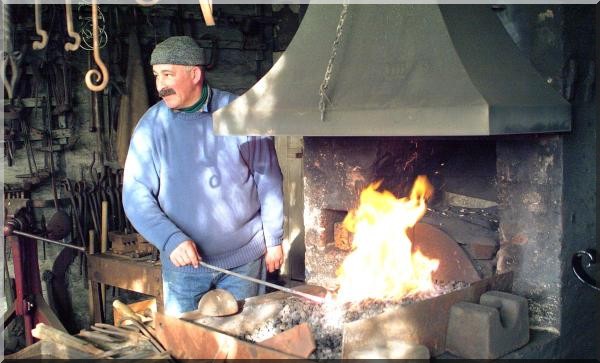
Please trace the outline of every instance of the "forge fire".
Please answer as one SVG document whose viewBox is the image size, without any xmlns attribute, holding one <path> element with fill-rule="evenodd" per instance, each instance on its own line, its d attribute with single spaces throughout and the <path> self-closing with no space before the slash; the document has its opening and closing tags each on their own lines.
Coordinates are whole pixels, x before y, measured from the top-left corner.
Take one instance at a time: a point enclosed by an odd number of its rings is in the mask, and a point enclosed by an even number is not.
<svg viewBox="0 0 600 363">
<path fill-rule="evenodd" d="M 343 222 L 344 227 L 352 234 L 352 251 L 344 260 L 336 272 L 339 286 L 336 298 L 339 302 L 360 301 L 368 298 L 379 299 L 399 299 L 405 296 L 433 290 L 432 274 L 438 267 L 440 261 L 426 257 L 419 250 L 413 251 L 412 244 L 407 232 L 422 218 L 426 211 L 426 201 L 433 193 L 433 187 L 425 176 L 418 176 L 408 197 L 397 198 L 389 191 L 377 191 L 382 181 L 370 185 L 361 192 L 358 208 L 349 212 Z"/>
</svg>

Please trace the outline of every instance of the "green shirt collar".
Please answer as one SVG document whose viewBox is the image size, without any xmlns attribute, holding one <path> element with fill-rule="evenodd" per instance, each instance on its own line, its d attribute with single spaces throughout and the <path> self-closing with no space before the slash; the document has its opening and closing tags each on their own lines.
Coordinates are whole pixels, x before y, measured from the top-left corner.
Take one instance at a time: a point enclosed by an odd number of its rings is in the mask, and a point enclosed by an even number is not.
<svg viewBox="0 0 600 363">
<path fill-rule="evenodd" d="M 200 111 L 204 112 L 208 112 L 208 101 L 212 92 L 210 88 L 206 82 L 203 85 L 200 99 L 192 106 L 186 108 L 178 109 L 178 111 L 188 113 L 194 113 Z"/>
</svg>

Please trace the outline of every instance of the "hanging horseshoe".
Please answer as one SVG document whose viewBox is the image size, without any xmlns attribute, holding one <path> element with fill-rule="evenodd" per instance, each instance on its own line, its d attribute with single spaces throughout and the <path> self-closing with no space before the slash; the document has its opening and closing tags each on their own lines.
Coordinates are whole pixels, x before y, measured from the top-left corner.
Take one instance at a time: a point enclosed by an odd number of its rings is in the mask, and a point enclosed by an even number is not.
<svg viewBox="0 0 600 363">
<path fill-rule="evenodd" d="M 67 27 L 67 32 L 70 37 L 75 39 L 74 43 L 67 42 L 64 47 L 66 51 L 74 51 L 78 49 L 80 45 L 81 39 L 79 33 L 75 32 L 73 28 L 72 9 L 70 0 L 65 0 L 66 17 Z"/>
<path fill-rule="evenodd" d="M 143 6 L 150 6 L 154 5 L 158 3 L 158 0 L 136 0 L 137 4 Z"/>
<path fill-rule="evenodd" d="M 95 69 L 90 69 L 86 74 L 85 79 L 85 83 L 88 88 L 92 91 L 98 92 L 104 89 L 107 85 L 109 81 L 109 76 L 108 69 L 102 61 L 100 56 L 98 27 L 97 22 L 97 0 L 92 0 L 92 14 L 93 36 L 93 53 L 94 59 L 96 63 L 100 69 L 102 73 Z M 96 85 L 92 81 L 92 76 L 95 76 L 97 82 L 102 81 L 101 83 Z"/>
<path fill-rule="evenodd" d="M 41 5 L 39 0 L 35 0 L 35 25 L 37 34 L 42 37 L 42 41 L 34 41 L 31 47 L 35 50 L 39 50 L 45 48 L 48 42 L 48 35 L 46 31 L 42 29 L 41 20 Z"/>
</svg>

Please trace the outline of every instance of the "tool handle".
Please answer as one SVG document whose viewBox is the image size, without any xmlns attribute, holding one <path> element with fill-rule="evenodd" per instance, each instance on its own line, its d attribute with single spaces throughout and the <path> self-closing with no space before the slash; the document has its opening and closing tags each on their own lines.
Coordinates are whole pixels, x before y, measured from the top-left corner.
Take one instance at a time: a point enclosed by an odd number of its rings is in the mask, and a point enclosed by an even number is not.
<svg viewBox="0 0 600 363">
<path fill-rule="evenodd" d="M 117 299 L 113 301 L 113 307 L 120 313 L 125 317 L 136 321 L 141 323 L 142 321 L 140 317 L 127 305 Z"/>
<path fill-rule="evenodd" d="M 271 283 L 258 279 L 240 274 L 235 272 L 220 268 L 216 266 L 208 264 L 200 260 L 200 265 L 207 268 L 230 275 L 238 277 L 242 279 L 273 288 L 274 289 L 282 291 L 303 297 L 315 302 L 320 303 L 324 303 L 325 299 L 321 297 L 309 294 L 294 290 Z"/>
</svg>

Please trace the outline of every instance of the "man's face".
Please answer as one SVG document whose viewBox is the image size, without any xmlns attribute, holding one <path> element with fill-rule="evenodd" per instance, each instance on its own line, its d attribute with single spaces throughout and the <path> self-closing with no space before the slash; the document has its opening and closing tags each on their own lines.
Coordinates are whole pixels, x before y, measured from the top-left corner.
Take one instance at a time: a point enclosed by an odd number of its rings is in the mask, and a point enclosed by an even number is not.
<svg viewBox="0 0 600 363">
<path fill-rule="evenodd" d="M 200 98 L 201 89 L 200 85 L 202 80 L 202 73 L 201 68 L 182 65 L 157 64 L 153 66 L 153 72 L 155 77 L 156 87 L 160 96 L 165 102 L 170 109 L 179 109 L 192 106 Z"/>
</svg>

